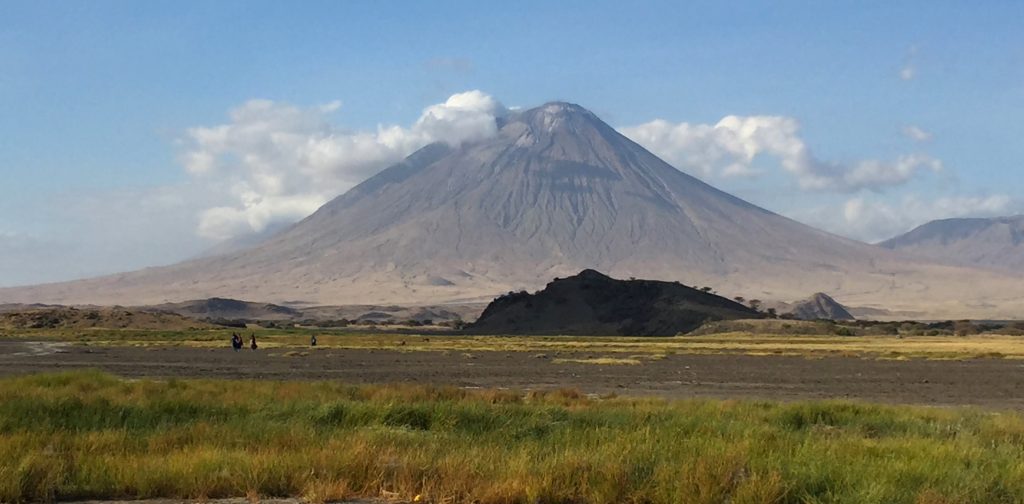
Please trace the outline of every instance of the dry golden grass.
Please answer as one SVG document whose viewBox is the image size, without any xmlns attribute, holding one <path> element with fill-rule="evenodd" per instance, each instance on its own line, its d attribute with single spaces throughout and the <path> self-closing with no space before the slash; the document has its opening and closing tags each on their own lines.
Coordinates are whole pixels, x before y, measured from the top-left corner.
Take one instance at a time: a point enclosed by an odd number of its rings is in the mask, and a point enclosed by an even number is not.
<svg viewBox="0 0 1024 504">
<path fill-rule="evenodd" d="M 695 336 L 657 337 L 499 336 L 468 336 L 395 334 L 319 331 L 317 349 L 387 349 L 406 352 L 433 351 L 466 354 L 495 351 L 524 352 L 549 355 L 582 353 L 621 354 L 628 359 L 657 359 L 672 354 L 730 354 L 802 356 L 812 358 L 843 356 L 876 359 L 956 359 L 989 358 L 1024 359 L 1024 338 L 1010 335 L 936 336 L 853 336 L 774 334 L 733 332 Z M 210 348 L 227 346 L 231 330 L 197 331 L 130 331 L 88 330 L 84 331 L 41 331 L 0 334 L 0 338 L 11 337 L 68 341 L 84 345 L 149 347 L 154 346 L 182 346 Z M 298 351 L 309 348 L 309 330 L 255 330 L 262 349 Z"/>
<path fill-rule="evenodd" d="M 639 365 L 643 362 L 636 358 L 620 358 L 598 357 L 596 358 L 557 358 L 552 360 L 552 363 L 557 364 L 576 363 L 598 365 Z"/>
</svg>

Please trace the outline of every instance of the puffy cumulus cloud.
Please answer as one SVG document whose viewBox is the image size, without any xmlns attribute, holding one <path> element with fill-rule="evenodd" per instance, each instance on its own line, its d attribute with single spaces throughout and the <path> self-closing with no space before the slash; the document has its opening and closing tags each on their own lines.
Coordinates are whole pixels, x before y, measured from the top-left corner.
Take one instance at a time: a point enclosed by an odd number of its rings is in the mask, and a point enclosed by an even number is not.
<svg viewBox="0 0 1024 504">
<path fill-rule="evenodd" d="M 446 142 L 454 145 L 495 135 L 497 128 L 495 118 L 506 113 L 505 107 L 491 96 L 476 90 L 452 95 L 444 103 L 428 106 L 411 126 L 380 126 L 374 131 L 351 131 L 333 124 L 330 116 L 341 108 L 340 101 L 307 108 L 266 100 L 252 100 L 232 110 L 226 124 L 190 128 L 182 141 L 183 149 L 180 158 L 187 172 L 207 187 L 222 189 L 221 203 L 200 210 L 198 231 L 204 237 L 221 240 L 248 233 L 261 231 L 272 223 L 297 220 L 311 213 L 324 203 L 383 168 L 400 160 L 415 150 L 432 142 Z"/>
<path fill-rule="evenodd" d="M 842 206 L 838 220 L 828 224 L 822 223 L 832 231 L 848 236 L 870 242 L 877 242 L 899 235 L 927 222 L 938 219 L 964 217 L 990 217 L 1006 215 L 1021 207 L 1020 202 L 1007 195 L 973 196 L 953 196 L 933 198 L 925 198 L 915 195 L 907 195 L 901 200 L 887 202 L 872 198 L 858 197 L 848 199 Z"/>
<path fill-rule="evenodd" d="M 620 132 L 680 168 L 695 170 L 706 178 L 719 174 L 726 176 L 752 176 L 760 172 L 751 166 L 755 157 L 763 153 L 775 156 L 786 162 L 802 157 L 806 148 L 797 135 L 799 127 L 796 121 L 790 118 L 775 116 L 727 116 L 714 125 L 706 124 L 674 123 L 659 119 L 637 126 L 621 128 Z"/>
<path fill-rule="evenodd" d="M 905 183 L 919 173 L 941 171 L 942 163 L 923 154 L 903 156 L 892 162 L 873 160 L 861 161 L 850 166 L 822 161 L 816 158 L 799 134 L 800 126 L 798 120 L 783 116 L 738 116 L 730 115 L 714 124 L 673 123 L 660 119 L 636 126 L 621 128 L 621 132 L 677 167 L 686 170 L 694 170 L 704 177 L 746 177 L 759 175 L 763 171 L 753 164 L 760 155 L 774 158 L 784 170 L 794 176 L 799 186 L 807 190 L 829 190 L 852 192 L 865 189 L 876 190 Z"/>
<path fill-rule="evenodd" d="M 480 91 L 475 90 L 453 95 L 444 103 L 427 107 L 408 133 L 426 143 L 442 141 L 455 145 L 462 142 L 478 140 L 492 136 L 498 131 L 495 118 L 503 115 L 508 111 L 499 101 Z"/>
</svg>

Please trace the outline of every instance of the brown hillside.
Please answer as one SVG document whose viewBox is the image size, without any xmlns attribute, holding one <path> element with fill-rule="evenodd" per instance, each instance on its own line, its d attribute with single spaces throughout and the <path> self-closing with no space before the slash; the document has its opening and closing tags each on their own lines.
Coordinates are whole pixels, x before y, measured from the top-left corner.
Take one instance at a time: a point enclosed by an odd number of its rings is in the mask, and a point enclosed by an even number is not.
<svg viewBox="0 0 1024 504">
<path fill-rule="evenodd" d="M 0 329 L 14 330 L 25 329 L 82 329 L 93 328 L 116 329 L 172 330 L 211 328 L 218 326 L 169 313 L 128 310 L 120 307 L 104 308 L 51 307 L 19 311 L 0 313 Z"/>
</svg>

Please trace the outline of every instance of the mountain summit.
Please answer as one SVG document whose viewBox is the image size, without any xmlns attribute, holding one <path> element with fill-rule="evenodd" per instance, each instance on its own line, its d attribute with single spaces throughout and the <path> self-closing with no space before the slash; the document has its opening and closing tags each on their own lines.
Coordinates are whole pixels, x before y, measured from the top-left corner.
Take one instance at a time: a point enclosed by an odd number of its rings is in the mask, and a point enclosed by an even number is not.
<svg viewBox="0 0 1024 504">
<path fill-rule="evenodd" d="M 350 278 L 377 278 L 386 272 L 401 280 L 387 296 L 402 297 L 416 291 L 458 292 L 462 286 L 489 287 L 483 292 L 494 293 L 512 288 L 541 286 L 550 278 L 596 267 L 619 276 L 717 281 L 749 268 L 760 269 L 770 262 L 779 266 L 807 264 L 802 255 L 824 264 L 857 256 L 867 262 L 872 251 L 867 246 L 820 232 L 737 199 L 677 170 L 628 139 L 578 105 L 555 102 L 502 119 L 496 137 L 456 147 L 431 145 L 352 189 L 272 241 L 233 260 L 266 257 L 261 264 L 275 262 L 274 257 L 301 257 L 303 265 L 311 261 Z M 463 297 L 475 297 L 473 287 Z"/>
<path fill-rule="evenodd" d="M 975 273 L 969 269 L 913 263 L 897 253 L 825 233 L 740 200 L 676 169 L 622 135 L 580 105 L 554 102 L 497 119 L 496 133 L 485 139 L 456 145 L 430 144 L 327 203 L 312 215 L 257 246 L 171 266 L 77 282 L 16 289 L 0 289 L 0 301 L 124 303 L 175 301 L 200 297 L 238 297 L 269 302 L 294 301 L 335 304 L 364 303 L 415 303 L 487 299 L 505 291 L 540 288 L 551 279 L 592 267 L 618 277 L 654 278 L 715 287 L 723 292 L 781 300 L 802 298 L 809 292 L 825 290 L 861 304 L 904 309 L 966 307 L 957 294 L 973 295 L 972 301 L 993 297 L 985 292 L 951 294 L 948 284 L 968 281 Z M 993 275 L 993 284 L 1012 283 Z"/>
<path fill-rule="evenodd" d="M 908 253 L 934 260 L 969 266 L 1020 271 L 1024 270 L 1024 214 L 1010 217 L 984 218 L 959 218 L 931 221 L 905 234 L 896 237 L 878 244 L 883 247 Z"/>
</svg>

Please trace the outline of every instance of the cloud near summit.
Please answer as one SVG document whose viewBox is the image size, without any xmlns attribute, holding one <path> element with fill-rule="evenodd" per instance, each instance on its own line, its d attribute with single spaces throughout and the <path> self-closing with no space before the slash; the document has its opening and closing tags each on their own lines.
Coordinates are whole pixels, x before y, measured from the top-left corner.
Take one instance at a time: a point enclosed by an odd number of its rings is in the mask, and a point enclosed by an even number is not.
<svg viewBox="0 0 1024 504">
<path fill-rule="evenodd" d="M 439 141 L 455 144 L 482 139 L 496 134 L 496 117 L 506 113 L 505 107 L 491 96 L 476 90 L 453 95 L 444 102 L 427 107 L 411 126 L 378 126 L 377 131 L 351 131 L 335 125 L 330 118 L 342 107 L 340 102 L 305 108 L 268 100 L 251 100 L 232 110 L 226 124 L 189 128 L 182 142 L 181 162 L 188 173 L 206 187 L 220 189 L 224 204 L 200 210 L 198 230 L 202 236 L 218 240 L 263 230 L 272 223 L 298 220 L 310 214 L 332 198 L 421 147 Z"/>
<path fill-rule="evenodd" d="M 865 190 L 877 190 L 903 184 L 922 173 L 942 171 L 942 163 L 924 154 L 908 154 L 891 161 L 863 160 L 850 165 L 829 162 L 816 158 L 799 134 L 800 126 L 796 119 L 784 116 L 743 116 L 729 115 L 714 124 L 673 123 L 660 119 L 635 126 L 620 128 L 620 132 L 640 144 L 679 169 L 692 172 L 706 179 L 720 177 L 750 177 L 762 174 L 764 170 L 754 163 L 758 157 L 774 158 L 783 170 L 794 177 L 799 187 L 804 190 L 850 192 Z"/>
<path fill-rule="evenodd" d="M 429 143 L 440 141 L 455 145 L 492 136 L 498 131 L 495 119 L 510 112 L 499 100 L 477 89 L 452 95 L 443 102 L 425 107 L 412 125 L 379 125 L 374 132 L 350 130 L 336 124 L 335 117 L 343 112 L 341 101 L 308 107 L 267 100 L 251 100 L 230 111 L 225 124 L 189 128 L 181 141 L 180 160 L 193 182 L 214 193 L 217 204 L 198 208 L 198 234 L 208 239 L 222 240 L 262 231 L 272 224 L 296 221 L 310 214 L 332 198 Z M 760 115 L 747 116 L 729 115 L 714 124 L 675 123 L 660 119 L 618 130 L 675 166 L 706 179 L 760 176 L 773 167 L 770 159 L 803 190 L 853 193 L 865 190 L 877 191 L 905 184 L 919 175 L 942 170 L 941 162 L 922 153 L 907 154 L 890 161 L 864 160 L 846 165 L 818 159 L 801 136 L 799 122 L 792 117 Z"/>
</svg>

